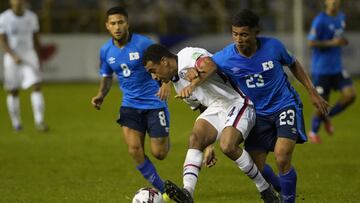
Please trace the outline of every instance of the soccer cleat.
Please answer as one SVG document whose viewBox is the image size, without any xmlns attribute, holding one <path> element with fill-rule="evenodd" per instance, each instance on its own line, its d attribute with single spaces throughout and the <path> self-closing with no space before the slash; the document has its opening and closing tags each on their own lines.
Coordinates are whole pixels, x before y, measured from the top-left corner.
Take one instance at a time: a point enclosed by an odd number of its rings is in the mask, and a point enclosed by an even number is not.
<svg viewBox="0 0 360 203">
<path fill-rule="evenodd" d="M 165 191 L 168 196 L 173 200 L 178 203 L 194 203 L 193 199 L 188 191 L 184 189 L 179 188 L 177 185 L 168 180 L 166 180 L 164 184 L 165 184 Z"/>
<path fill-rule="evenodd" d="M 43 122 L 42 123 L 36 124 L 36 127 L 38 131 L 45 132 L 49 131 L 49 128 L 47 124 Z"/>
<path fill-rule="evenodd" d="M 162 196 L 164 202 L 171 202 L 171 200 L 169 196 L 165 193 L 163 193 Z"/>
<path fill-rule="evenodd" d="M 267 189 L 259 193 L 261 194 L 261 199 L 263 199 L 264 203 L 281 203 L 280 197 L 278 196 L 272 186 L 270 185 Z"/>
<path fill-rule="evenodd" d="M 315 144 L 319 144 L 323 142 L 322 141 L 320 137 L 320 136 L 315 133 L 311 131 L 308 133 L 309 140 L 310 138 L 311 143 Z"/>
<path fill-rule="evenodd" d="M 325 131 L 327 132 L 329 136 L 332 136 L 334 132 L 334 128 L 331 122 L 330 118 L 325 118 L 324 123 Z"/>
</svg>

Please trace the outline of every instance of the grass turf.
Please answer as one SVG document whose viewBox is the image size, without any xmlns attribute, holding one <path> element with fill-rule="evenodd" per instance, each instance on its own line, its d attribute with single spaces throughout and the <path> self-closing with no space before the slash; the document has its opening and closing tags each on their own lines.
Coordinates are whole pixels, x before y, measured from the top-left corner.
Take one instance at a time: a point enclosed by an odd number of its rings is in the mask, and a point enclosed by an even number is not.
<svg viewBox="0 0 360 203">
<path fill-rule="evenodd" d="M 127 153 L 127 148 L 123 141 L 121 129 L 115 122 L 121 98 L 116 85 L 112 89 L 100 111 L 93 110 L 89 99 L 97 93 L 97 84 L 48 84 L 43 87 L 46 101 L 46 119 L 51 129 L 48 133 L 39 133 L 34 129 L 28 90 L 21 93 L 21 107 L 24 130 L 18 133 L 13 132 L 7 113 L 5 101 L 6 96 L 3 90 L 0 94 L 0 202 L 131 202 L 132 195 L 141 187 L 148 186 L 147 182 L 143 179 Z M 319 131 L 323 139 L 323 144 L 315 145 L 308 143 L 301 145 L 297 145 L 293 158 L 293 162 L 297 170 L 298 178 L 298 193 L 297 202 L 358 202 L 360 198 L 360 157 L 360 146 L 359 123 L 360 107 L 359 102 L 357 102 L 340 116 L 334 118 L 335 133 L 333 137 L 326 136 L 324 130 Z M 253 183 L 228 159 L 217 150 L 219 161 L 215 167 L 201 171 L 195 197 L 197 203 L 223 203 L 262 202 Z M 187 141 L 197 114 L 188 109 L 186 105 L 180 101 L 171 98 L 169 103 L 171 115 L 171 151 L 165 161 L 157 161 L 150 157 L 155 164 L 159 173 L 163 179 L 170 179 L 181 185 L 182 181 L 182 166 L 187 146 Z M 306 94 L 301 86 L 295 83 L 304 103 L 304 112 L 307 128 L 309 130 L 312 107 Z M 274 167 L 274 156 L 270 154 L 268 160 Z M 355 80 L 356 89 L 360 90 L 360 80 Z M 338 94 L 334 94 L 331 101 L 335 101 Z"/>
</svg>

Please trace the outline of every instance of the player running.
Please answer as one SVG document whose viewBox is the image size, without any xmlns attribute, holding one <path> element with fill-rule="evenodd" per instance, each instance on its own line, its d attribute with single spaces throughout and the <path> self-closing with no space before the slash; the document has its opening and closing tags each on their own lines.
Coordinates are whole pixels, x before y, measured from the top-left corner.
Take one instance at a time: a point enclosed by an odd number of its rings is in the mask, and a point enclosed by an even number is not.
<svg viewBox="0 0 360 203">
<path fill-rule="evenodd" d="M 326 11 L 322 12 L 313 20 L 310 32 L 308 37 L 310 45 L 312 49 L 312 57 L 311 70 L 313 82 L 318 92 L 328 102 L 331 90 L 339 90 L 341 94 L 340 98 L 334 106 L 330 110 L 328 116 L 323 116 L 317 109 L 312 118 L 312 128 L 308 135 L 312 143 L 321 143 L 321 139 L 318 133 L 321 123 L 324 122 L 325 129 L 328 134 L 332 136 L 334 129 L 330 121 L 332 117 L 339 114 L 355 101 L 356 94 L 350 77 L 347 72 L 343 68 L 341 57 L 342 47 L 348 45 L 348 40 L 344 37 L 345 23 L 345 14 L 339 10 L 340 4 L 340 0 L 325 0 Z"/>
<path fill-rule="evenodd" d="M 211 59 L 211 54 L 205 50 L 200 48 L 184 48 L 175 56 L 164 47 L 156 44 L 150 46 L 145 52 L 143 59 L 146 69 L 160 80 L 166 83 L 172 80 L 179 97 L 184 98 L 195 110 L 200 104 L 208 108 L 196 119 L 192 133 L 189 139 L 189 145 L 184 164 L 183 182 L 184 186 L 183 190 L 179 189 L 176 185 L 169 181 L 165 182 L 165 189 L 170 198 L 178 202 L 187 203 L 193 202 L 193 197 L 196 185 L 203 160 L 204 152 L 205 148 L 209 146 L 219 139 L 222 152 L 233 161 L 247 176 L 253 180 L 256 186 L 265 202 L 277 202 L 278 198 L 272 190 L 272 187 L 267 183 L 250 157 L 248 153 L 239 146 L 247 137 L 249 132 L 253 126 L 255 121 L 255 112 L 252 102 L 240 92 L 236 92 L 224 78 L 217 74 L 212 74 L 209 80 L 201 84 L 197 84 L 197 87 L 189 86 L 190 82 L 197 82 L 188 70 L 194 67 L 206 71 L 210 68 L 213 70 L 217 67 Z M 205 162 L 208 166 L 211 165 L 214 157 L 210 153 Z"/>
<path fill-rule="evenodd" d="M 123 98 L 120 110 L 120 116 L 117 121 L 122 127 L 124 138 L 127 145 L 129 154 L 135 162 L 139 171 L 144 177 L 148 181 L 162 193 L 164 193 L 164 184 L 157 172 L 153 164 L 145 154 L 144 147 L 145 134 L 148 133 L 150 137 L 150 146 L 152 155 L 157 159 L 161 160 L 165 159 L 169 150 L 169 115 L 166 102 L 161 100 L 167 98 L 170 90 L 169 85 L 165 84 L 159 90 L 159 85 L 146 70 L 142 64 L 141 58 L 145 49 L 153 43 L 153 41 L 144 36 L 129 32 L 128 15 L 125 9 L 121 7 L 112 7 L 107 12 L 107 16 L 106 27 L 112 37 L 109 41 L 102 46 L 100 50 L 100 74 L 102 77 L 98 94 L 92 98 L 91 102 L 94 107 L 99 110 L 104 100 L 112 85 L 112 76 L 114 73 L 118 76 L 119 86 L 123 93 Z"/>
</svg>

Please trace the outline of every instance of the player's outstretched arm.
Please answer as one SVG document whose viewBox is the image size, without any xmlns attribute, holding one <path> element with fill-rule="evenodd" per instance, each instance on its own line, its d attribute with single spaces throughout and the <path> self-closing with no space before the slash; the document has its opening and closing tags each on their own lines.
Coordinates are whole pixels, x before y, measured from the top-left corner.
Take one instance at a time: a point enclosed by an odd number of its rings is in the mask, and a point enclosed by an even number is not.
<svg viewBox="0 0 360 203">
<path fill-rule="evenodd" d="M 337 47 L 344 46 L 348 45 L 348 41 L 347 39 L 342 37 L 337 37 L 339 38 L 334 38 L 330 40 L 312 40 L 308 41 L 308 45 L 311 47 L 322 48 Z"/>
<path fill-rule="evenodd" d="M 327 115 L 329 106 L 328 102 L 321 97 L 317 92 L 313 85 L 313 84 L 310 79 L 306 72 L 304 70 L 301 64 L 296 60 L 294 64 L 290 67 L 289 67 L 291 71 L 296 78 L 306 89 L 310 96 L 312 103 L 323 115 Z"/>
<path fill-rule="evenodd" d="M 111 88 L 112 84 L 112 77 L 103 77 L 100 83 L 100 85 L 99 90 L 97 95 L 91 99 L 91 102 L 94 107 L 99 111 L 102 104 L 105 97 Z"/>
<path fill-rule="evenodd" d="M 190 83 L 187 87 L 183 88 L 176 97 L 177 98 L 188 98 L 194 90 L 195 88 L 199 86 L 209 78 L 212 74 L 216 72 L 217 68 L 216 64 L 214 63 L 210 57 L 203 57 L 198 59 L 196 63 L 196 67 L 188 69 L 186 75 L 185 74 L 185 79 L 189 81 Z"/>
</svg>

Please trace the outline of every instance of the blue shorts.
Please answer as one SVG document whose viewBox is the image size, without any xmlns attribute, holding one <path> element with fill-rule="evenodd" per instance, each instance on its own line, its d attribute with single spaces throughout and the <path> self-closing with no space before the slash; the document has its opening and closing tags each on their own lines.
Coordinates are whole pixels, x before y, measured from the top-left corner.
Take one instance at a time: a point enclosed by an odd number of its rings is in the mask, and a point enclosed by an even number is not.
<svg viewBox="0 0 360 203">
<path fill-rule="evenodd" d="M 167 108 L 153 109 L 139 109 L 127 107 L 120 107 L 120 113 L 119 118 L 117 121 L 121 126 L 125 126 L 138 131 L 144 134 L 147 132 L 150 137 L 165 137 L 169 135 L 169 113 Z"/>
<path fill-rule="evenodd" d="M 257 115 L 255 125 L 251 131 L 244 144 L 246 150 L 249 151 L 257 150 L 264 151 L 273 151 L 278 137 L 288 138 L 294 140 L 298 143 L 303 143 L 307 141 L 307 138 L 305 132 L 305 128 L 302 110 L 302 106 L 289 106 L 269 116 L 265 116 Z"/>
<path fill-rule="evenodd" d="M 328 99 L 331 90 L 340 90 L 347 86 L 351 86 L 352 85 L 352 81 L 348 74 L 344 71 L 341 73 L 328 75 L 326 74 L 313 74 L 312 77 L 313 83 L 315 86 L 317 91 L 323 98 Z"/>
</svg>

